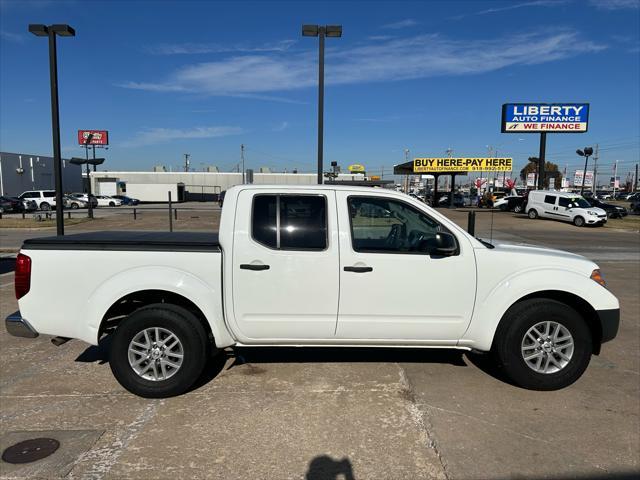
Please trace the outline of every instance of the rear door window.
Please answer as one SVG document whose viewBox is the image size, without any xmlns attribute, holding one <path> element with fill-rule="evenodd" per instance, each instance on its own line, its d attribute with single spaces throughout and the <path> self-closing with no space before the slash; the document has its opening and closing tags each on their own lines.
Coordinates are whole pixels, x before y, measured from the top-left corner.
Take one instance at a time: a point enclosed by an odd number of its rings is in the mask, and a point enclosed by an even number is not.
<svg viewBox="0 0 640 480">
<path fill-rule="evenodd" d="M 327 204 L 326 197 L 318 195 L 256 195 L 253 202 L 252 217 L 252 236 L 254 240 L 270 248 L 281 250 L 323 250 L 327 248 Z"/>
<path fill-rule="evenodd" d="M 555 205 L 556 199 L 557 197 L 554 195 L 545 195 L 544 202 L 545 203 Z"/>
</svg>

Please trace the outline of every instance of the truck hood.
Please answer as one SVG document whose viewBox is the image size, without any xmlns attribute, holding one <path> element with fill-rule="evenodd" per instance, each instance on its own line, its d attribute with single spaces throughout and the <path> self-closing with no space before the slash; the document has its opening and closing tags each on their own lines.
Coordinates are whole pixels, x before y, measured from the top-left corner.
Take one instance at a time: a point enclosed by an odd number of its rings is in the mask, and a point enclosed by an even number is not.
<svg viewBox="0 0 640 480">
<path fill-rule="evenodd" d="M 519 263 L 527 263 L 533 265 L 542 265 L 547 263 L 572 269 L 582 271 L 588 274 L 599 266 L 595 263 L 583 256 L 565 251 L 544 247 L 528 245 L 504 244 L 498 244 L 490 252 L 510 256 Z"/>
</svg>

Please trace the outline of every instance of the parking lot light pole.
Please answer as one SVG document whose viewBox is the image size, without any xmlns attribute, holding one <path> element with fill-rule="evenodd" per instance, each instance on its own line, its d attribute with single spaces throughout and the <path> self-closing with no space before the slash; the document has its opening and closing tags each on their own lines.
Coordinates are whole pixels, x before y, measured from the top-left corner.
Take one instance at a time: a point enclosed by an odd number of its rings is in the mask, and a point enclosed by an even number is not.
<svg viewBox="0 0 640 480">
<path fill-rule="evenodd" d="M 308 36 L 319 37 L 319 66 L 318 99 L 318 124 L 317 181 L 318 185 L 323 183 L 323 121 L 324 99 L 324 51 L 325 37 L 341 37 L 342 33 L 342 25 L 327 25 L 323 26 L 317 25 L 302 25 L 302 36 Z"/>
<path fill-rule="evenodd" d="M 59 116 L 58 91 L 57 64 L 57 54 L 56 35 L 63 36 L 75 36 L 75 30 L 67 24 L 56 24 L 47 26 L 42 24 L 29 24 L 29 31 L 37 36 L 48 37 L 49 43 L 49 55 L 50 77 L 52 127 L 55 187 L 56 193 L 56 222 L 58 235 L 64 235 L 63 203 L 62 190 L 62 179 Z"/>
<path fill-rule="evenodd" d="M 94 135 L 92 132 L 87 137 L 85 141 L 86 161 L 87 188 L 88 208 L 88 217 L 93 219 L 93 211 L 91 199 L 91 182 L 90 177 L 89 158 L 88 147 L 91 142 Z M 93 158 L 95 159 L 95 148 L 94 150 L 94 154 Z M 96 165 L 94 162 L 94 167 Z"/>
<path fill-rule="evenodd" d="M 576 152 L 579 156 L 585 157 L 585 162 L 582 179 L 582 183 L 580 193 L 582 197 L 584 192 L 585 182 L 587 174 L 588 159 L 593 153 L 593 147 L 585 147 L 584 150 L 577 149 Z"/>
</svg>

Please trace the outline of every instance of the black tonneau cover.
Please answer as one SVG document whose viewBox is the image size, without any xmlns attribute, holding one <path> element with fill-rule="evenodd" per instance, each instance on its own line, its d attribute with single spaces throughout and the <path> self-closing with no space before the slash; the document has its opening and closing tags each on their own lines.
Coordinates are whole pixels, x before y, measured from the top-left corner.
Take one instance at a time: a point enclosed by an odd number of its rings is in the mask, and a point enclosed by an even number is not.
<svg viewBox="0 0 640 480">
<path fill-rule="evenodd" d="M 130 251 L 220 251 L 218 233 L 200 232 L 167 232 L 145 231 L 104 231 L 58 236 L 44 237 L 25 240 L 22 248 L 33 250 L 107 250 Z"/>
</svg>

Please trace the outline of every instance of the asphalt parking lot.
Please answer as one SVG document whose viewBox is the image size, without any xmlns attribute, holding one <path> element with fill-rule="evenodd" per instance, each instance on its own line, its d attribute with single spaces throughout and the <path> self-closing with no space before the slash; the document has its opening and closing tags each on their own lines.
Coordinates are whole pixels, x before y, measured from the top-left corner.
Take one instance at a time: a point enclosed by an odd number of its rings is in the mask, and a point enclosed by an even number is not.
<svg viewBox="0 0 640 480">
<path fill-rule="evenodd" d="M 161 400 L 140 399 L 125 392 L 112 377 L 104 345 L 94 348 L 75 340 L 57 348 L 43 335 L 34 340 L 13 338 L 0 327 L 0 449 L 29 435 L 58 438 L 62 447 L 47 460 L 21 465 L 0 464 L 0 474 L 6 478 L 151 478 L 377 479 L 638 478 L 640 471 L 640 233 L 620 228 L 587 228 L 505 214 L 480 213 L 477 222 L 477 235 L 497 241 L 540 244 L 585 255 L 598 263 L 622 307 L 622 323 L 617 339 L 604 345 L 601 355 L 593 358 L 586 374 L 574 385 L 558 392 L 532 392 L 509 385 L 481 357 L 452 351 L 409 349 L 383 349 L 267 348 L 230 350 L 212 360 L 198 387 L 184 396 Z M 0 295 L 3 317 L 17 309 L 12 287 L 13 275 L 5 260 L 0 275 Z M 208 212 L 181 217 L 175 228 L 216 228 L 220 210 L 211 207 Z M 51 231 L 0 230 L 3 248 L 12 249 L 27 236 L 50 235 Z M 70 227 L 68 232 L 107 228 L 123 228 L 132 223 L 104 217 L 97 222 Z M 166 228 L 166 213 L 157 213 L 133 226 L 138 229 Z M 466 225 L 466 212 L 443 211 L 461 225 Z"/>
</svg>

